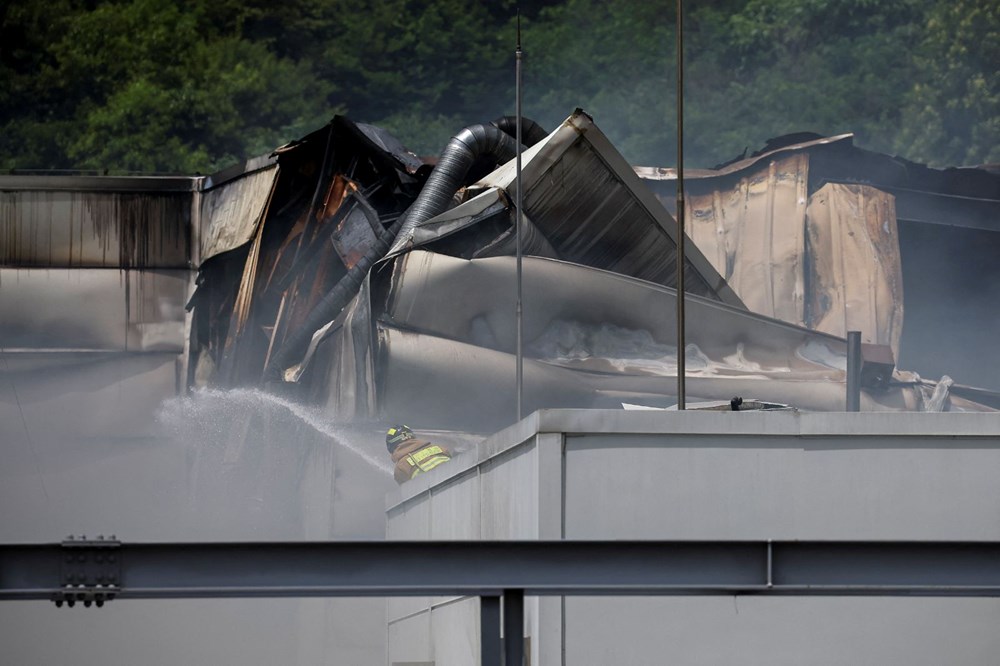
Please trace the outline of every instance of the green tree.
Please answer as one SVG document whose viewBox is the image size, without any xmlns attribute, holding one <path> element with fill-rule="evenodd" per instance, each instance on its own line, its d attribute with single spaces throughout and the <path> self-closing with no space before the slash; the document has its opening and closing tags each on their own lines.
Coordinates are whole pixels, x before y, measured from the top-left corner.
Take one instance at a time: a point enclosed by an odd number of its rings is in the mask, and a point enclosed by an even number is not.
<svg viewBox="0 0 1000 666">
<path fill-rule="evenodd" d="M 937 4 L 928 17 L 926 34 L 919 48 L 918 63 L 925 76 L 914 85 L 909 95 L 895 147 L 903 155 L 935 165 L 962 165 L 1000 162 L 1000 6 L 994 0 L 955 0 Z"/>
<path fill-rule="evenodd" d="M 665 164 L 674 153 L 672 136 L 673 110 L 673 3 L 663 0 L 648 1 L 632 0 L 608 3 L 591 0 L 568 0 L 561 4 L 543 9 L 536 20 L 525 23 L 523 34 L 525 54 L 525 113 L 549 128 L 565 119 L 574 108 L 581 107 L 593 116 L 597 123 L 627 158 L 644 164 Z"/>
<path fill-rule="evenodd" d="M 71 17 L 85 9 L 83 2 L 76 0 L 54 0 L 44 3 L 27 0 L 16 0 L 0 5 L 0 168 L 45 168 L 70 167 L 65 158 L 65 143 L 60 139 L 72 131 L 75 100 L 72 95 L 60 95 L 52 79 L 52 72 L 57 63 L 49 48 L 50 44 L 59 39 Z"/>
<path fill-rule="evenodd" d="M 752 0 L 722 23 L 710 43 L 700 42 L 693 58 L 691 100 L 696 145 L 702 155 L 714 154 L 720 157 L 740 151 L 743 146 L 760 146 L 766 138 L 805 129 L 824 134 L 855 133 L 858 143 L 877 150 L 889 150 L 899 125 L 901 102 L 914 78 L 920 75 L 907 47 L 919 36 L 921 19 L 930 4 L 927 0 L 845 0 L 833 3 L 822 0 Z M 715 77 L 701 76 L 705 69 L 718 73 Z"/>
<path fill-rule="evenodd" d="M 315 60 L 318 77 L 335 81 L 345 94 L 343 98 L 348 114 L 356 120 L 376 123 L 398 133 L 411 149 L 426 153 L 437 153 L 451 135 L 468 123 L 485 121 L 513 107 L 513 96 L 505 94 L 513 80 L 513 55 L 514 33 L 502 7 L 469 0 L 446 0 L 415 2 L 411 0 L 337 0 L 333 5 L 338 19 L 329 23 L 323 40 L 324 50 Z"/>
<path fill-rule="evenodd" d="M 822 0 L 720 0 L 687 3 L 685 26 L 685 162 L 707 167 L 778 135 L 805 129 L 827 134 L 855 132 L 860 143 L 882 150 L 890 149 L 899 122 L 900 102 L 917 72 L 907 47 L 917 35 L 927 0 L 845 0 L 833 3 Z M 549 122 L 578 105 L 589 111 L 630 161 L 645 164 L 667 164 L 675 162 L 675 3 L 667 1 L 602 3 L 594 0 L 571 0 L 543 12 L 527 33 L 529 73 L 526 107 Z"/>
<path fill-rule="evenodd" d="M 132 2 L 102 2 L 91 9 L 79 8 L 62 21 L 59 38 L 52 41 L 40 66 L 24 76 L 38 76 L 34 87 L 50 100 L 59 96 L 73 102 L 65 105 L 50 101 L 43 117 L 14 123 L 12 129 L 24 131 L 40 126 L 47 129 L 49 145 L 7 160 L 9 166 L 101 168 L 117 171 L 206 171 L 219 168 L 242 156 L 266 151 L 325 122 L 338 109 L 329 105 L 330 84 L 315 79 L 310 64 L 278 57 L 262 42 L 245 41 L 240 34 L 241 22 L 220 25 L 209 20 L 204 3 L 163 0 L 136 0 Z M 42 155 L 48 156 L 47 163 L 23 164 Z"/>
<path fill-rule="evenodd" d="M 0 168 L 109 168 L 113 170 L 207 171 L 243 156 L 260 153 L 319 126 L 336 112 L 386 127 L 417 153 L 436 153 L 458 128 L 513 111 L 514 0 L 483 3 L 468 0 L 121 0 L 9 0 L 0 10 Z M 824 134 L 855 132 L 859 145 L 936 163 L 998 161 L 1000 10 L 988 0 L 688 0 L 685 21 L 685 156 L 690 166 L 711 166 L 779 134 L 809 129 Z M 552 128 L 578 106 L 587 110 L 631 162 L 641 164 L 673 164 L 675 152 L 674 2 L 670 0 L 524 0 L 525 114 Z"/>
</svg>

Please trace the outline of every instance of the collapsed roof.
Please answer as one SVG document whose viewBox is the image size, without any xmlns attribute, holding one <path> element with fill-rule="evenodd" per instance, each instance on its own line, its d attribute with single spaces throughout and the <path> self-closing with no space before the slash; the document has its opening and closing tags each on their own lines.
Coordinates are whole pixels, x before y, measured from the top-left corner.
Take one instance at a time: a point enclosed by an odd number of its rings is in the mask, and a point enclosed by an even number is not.
<svg viewBox="0 0 1000 666">
<path fill-rule="evenodd" d="M 456 137 L 468 173 L 448 174 L 448 181 L 465 186 L 425 203 L 429 168 L 380 131 L 338 117 L 328 127 L 276 152 L 272 176 L 249 188 L 260 195 L 252 231 L 227 234 L 247 241 L 205 257 L 195 298 L 190 383 L 228 385 L 278 380 L 350 420 L 402 419 L 415 424 L 486 431 L 510 423 L 514 415 L 515 177 L 511 152 L 462 152 L 484 136 L 492 149 L 509 143 L 510 118 Z M 846 356 L 843 332 L 854 327 L 859 303 L 868 340 L 898 352 L 902 318 L 901 270 L 892 197 L 867 185 L 810 187 L 809 163 L 791 148 L 785 161 L 763 155 L 700 179 L 724 178 L 743 201 L 709 185 L 694 193 L 685 275 L 689 289 L 687 373 L 691 399 L 721 400 L 740 395 L 816 410 L 843 410 Z M 673 338 L 676 221 L 584 112 L 577 111 L 552 133 L 536 132 L 523 157 L 525 408 L 615 406 L 625 403 L 667 406 L 674 401 L 677 350 Z M 863 409 L 978 410 L 1000 405 L 993 394 L 895 371 L 883 352 L 881 370 L 868 374 Z M 236 199 L 244 200 L 248 185 L 230 181 Z M 454 161 L 443 155 L 435 171 Z"/>
<path fill-rule="evenodd" d="M 993 343 L 1000 321 L 1000 173 L 973 167 L 937 169 L 856 147 L 850 134 L 828 137 L 803 133 L 773 139 L 759 152 L 709 170 L 685 170 L 689 234 L 713 264 L 753 310 L 839 335 L 850 329 L 862 331 L 867 341 L 890 345 L 900 366 L 932 378 L 948 374 L 967 382 L 1000 391 L 1000 349 Z M 636 171 L 670 211 L 675 209 L 676 173 L 671 169 L 637 167 Z M 772 293 L 784 296 L 770 302 Z"/>
</svg>

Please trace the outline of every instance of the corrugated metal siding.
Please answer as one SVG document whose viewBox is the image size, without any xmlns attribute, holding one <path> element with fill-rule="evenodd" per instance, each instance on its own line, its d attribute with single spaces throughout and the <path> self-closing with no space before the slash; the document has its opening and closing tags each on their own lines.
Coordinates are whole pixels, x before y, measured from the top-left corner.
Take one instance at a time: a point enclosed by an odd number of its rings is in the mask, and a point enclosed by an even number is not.
<svg viewBox="0 0 1000 666">
<path fill-rule="evenodd" d="M 183 352 L 184 307 L 189 274 L 186 270 L 142 271 L 121 271 L 101 269 L 0 269 L 0 348 L 44 350 L 83 349 L 109 351 L 168 351 Z"/>
<path fill-rule="evenodd" d="M 902 279 L 893 196 L 869 186 L 828 184 L 809 195 L 809 154 L 795 153 L 757 164 L 737 180 L 706 190 L 707 181 L 698 184 L 699 192 L 687 197 L 690 237 L 753 312 L 842 337 L 850 330 L 861 330 L 865 342 L 890 345 L 897 356 L 903 318 Z"/>
<path fill-rule="evenodd" d="M 110 267 L 133 268 L 187 268 L 190 227 L 191 194 L 183 194 L 59 191 L 0 191 L 0 267 Z"/>
<path fill-rule="evenodd" d="M 524 200 L 526 210 L 535 224 L 548 238 L 561 257 L 572 262 L 597 267 L 668 286 L 674 286 L 676 279 L 676 245 L 623 183 L 608 168 L 589 142 L 579 141 L 568 148 L 555 168 L 526 188 Z M 715 294 L 704 278 L 688 264 L 685 274 L 686 288 L 690 293 L 715 298 Z"/>
<path fill-rule="evenodd" d="M 893 196 L 869 186 L 830 183 L 811 196 L 807 212 L 808 246 L 808 264 L 810 271 L 809 318 L 812 328 L 844 337 L 848 330 L 862 331 L 862 341 L 891 346 L 897 359 L 903 322 L 903 285 L 894 201 Z"/>
<path fill-rule="evenodd" d="M 263 213 L 278 174 L 277 164 L 246 175 L 203 193 L 201 204 L 201 214 L 203 229 L 201 251 L 202 260 L 236 248 L 250 241 Z"/>
<path fill-rule="evenodd" d="M 522 175 L 525 189 L 524 212 L 550 241 L 561 259 L 673 287 L 676 280 L 676 222 L 589 117 L 579 109 L 548 137 L 524 153 Z M 743 308 L 739 298 L 697 248 L 689 244 L 685 259 L 686 291 Z M 503 188 L 512 200 L 516 189 L 516 174 L 513 159 L 469 189 L 470 194 L 491 186 Z"/>
<path fill-rule="evenodd" d="M 759 170 L 744 176 L 730 187 L 688 196 L 689 235 L 698 247 L 741 298 L 751 311 L 799 325 L 805 325 L 804 273 L 805 267 L 805 221 L 809 159 L 807 154 L 798 153 L 760 165 Z"/>
</svg>

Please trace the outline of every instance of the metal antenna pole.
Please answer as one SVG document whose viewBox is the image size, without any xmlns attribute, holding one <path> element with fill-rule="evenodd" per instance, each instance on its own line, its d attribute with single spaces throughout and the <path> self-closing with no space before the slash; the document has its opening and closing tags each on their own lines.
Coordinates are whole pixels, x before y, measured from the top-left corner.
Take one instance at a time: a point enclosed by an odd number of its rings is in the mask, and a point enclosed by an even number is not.
<svg viewBox="0 0 1000 666">
<path fill-rule="evenodd" d="M 522 302 L 522 217 L 523 201 L 522 178 L 522 82 L 521 75 L 522 55 L 520 29 L 520 18 L 518 9 L 517 18 L 517 42 L 515 54 L 516 84 L 516 212 L 515 226 L 516 246 L 516 384 L 517 421 L 521 421 L 523 402 L 523 321 Z"/>
<path fill-rule="evenodd" d="M 685 287 L 684 278 L 685 256 L 684 248 L 685 244 L 685 211 L 683 163 L 683 17 L 682 0 L 677 0 L 676 6 L 677 24 L 676 42 L 677 54 L 676 58 L 677 80 L 677 181 L 676 208 L 677 230 L 677 257 L 676 261 L 677 271 L 676 285 L 677 297 L 677 367 L 678 396 L 677 410 L 685 410 L 685 347 Z"/>
</svg>

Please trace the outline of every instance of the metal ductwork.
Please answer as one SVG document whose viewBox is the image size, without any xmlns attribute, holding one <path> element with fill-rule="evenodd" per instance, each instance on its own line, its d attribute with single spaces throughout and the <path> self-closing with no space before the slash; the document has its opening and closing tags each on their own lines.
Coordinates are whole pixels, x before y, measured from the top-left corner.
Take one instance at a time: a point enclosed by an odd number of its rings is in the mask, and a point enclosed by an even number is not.
<svg viewBox="0 0 1000 666">
<path fill-rule="evenodd" d="M 521 117 L 521 123 L 522 137 L 525 146 L 530 147 L 544 139 L 550 133 L 534 121 L 530 119 Z M 491 122 L 491 123 L 512 137 L 516 137 L 517 120 L 516 116 L 503 116 Z"/>
<path fill-rule="evenodd" d="M 265 379 L 278 378 L 284 369 L 294 364 L 318 329 L 336 317 L 357 293 L 371 267 L 391 251 L 398 251 L 404 247 L 414 228 L 448 209 L 454 195 L 462 185 L 470 169 L 478 158 L 491 155 L 497 164 L 505 163 L 516 155 L 516 142 L 512 135 L 516 132 L 516 118 L 504 116 L 489 124 L 478 124 L 465 128 L 450 140 L 416 200 L 396 222 L 384 230 L 369 250 L 319 302 L 299 327 L 291 333 L 272 358 L 265 372 Z M 522 136 L 529 147 L 548 134 L 534 121 L 522 118 Z"/>
</svg>

